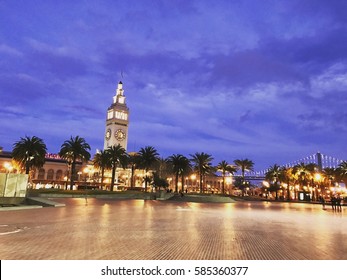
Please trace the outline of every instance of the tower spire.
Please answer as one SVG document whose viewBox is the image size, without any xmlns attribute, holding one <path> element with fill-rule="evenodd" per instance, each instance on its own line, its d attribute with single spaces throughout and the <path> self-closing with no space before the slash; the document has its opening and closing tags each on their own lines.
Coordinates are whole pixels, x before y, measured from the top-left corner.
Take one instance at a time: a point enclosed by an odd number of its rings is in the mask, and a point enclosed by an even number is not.
<svg viewBox="0 0 347 280">
<path fill-rule="evenodd" d="M 113 97 L 113 101 L 114 105 L 116 103 L 125 104 L 125 99 L 123 87 L 123 84 L 120 80 L 117 86 L 116 93 L 117 94 Z"/>
</svg>

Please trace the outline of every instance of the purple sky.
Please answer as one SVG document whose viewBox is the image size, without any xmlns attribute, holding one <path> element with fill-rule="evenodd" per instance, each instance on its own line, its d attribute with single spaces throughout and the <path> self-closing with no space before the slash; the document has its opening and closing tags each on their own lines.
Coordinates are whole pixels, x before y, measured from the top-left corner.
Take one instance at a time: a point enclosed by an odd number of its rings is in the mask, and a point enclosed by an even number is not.
<svg viewBox="0 0 347 280">
<path fill-rule="evenodd" d="M 62 143 L 71 136 L 83 136 L 92 148 L 92 154 L 103 147 L 106 111 L 110 104 L 119 80 L 123 81 L 127 104 L 130 109 L 130 121 L 128 151 L 136 151 L 147 145 L 154 146 L 163 158 L 178 152 L 187 156 L 196 152 L 210 153 L 214 158 L 214 165 L 223 159 L 231 162 L 235 159 L 248 158 L 254 161 L 256 170 L 264 169 L 275 163 L 285 164 L 320 151 L 343 160 L 347 158 L 347 1 L 324 0 L 258 1 L 200 1 L 113 1 L 0 1 L 0 146 L 10 151 L 14 142 L 25 135 L 42 137 L 51 153 L 58 152 Z"/>
</svg>

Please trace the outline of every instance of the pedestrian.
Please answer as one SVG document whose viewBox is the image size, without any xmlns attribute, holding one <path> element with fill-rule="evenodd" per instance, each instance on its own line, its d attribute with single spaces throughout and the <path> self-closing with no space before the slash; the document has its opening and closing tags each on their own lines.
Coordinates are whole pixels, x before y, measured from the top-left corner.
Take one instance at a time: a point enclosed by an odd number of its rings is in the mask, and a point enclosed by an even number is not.
<svg viewBox="0 0 347 280">
<path fill-rule="evenodd" d="M 342 210 L 341 201 L 341 197 L 338 195 L 336 198 L 336 211 L 337 211 L 341 212 Z"/>
<path fill-rule="evenodd" d="M 320 198 L 322 205 L 322 209 L 325 210 L 326 210 L 325 205 L 325 200 L 323 196 L 320 197 Z"/>
<path fill-rule="evenodd" d="M 336 211 L 336 197 L 333 195 L 331 198 L 331 202 L 332 210 L 335 211 Z"/>
</svg>

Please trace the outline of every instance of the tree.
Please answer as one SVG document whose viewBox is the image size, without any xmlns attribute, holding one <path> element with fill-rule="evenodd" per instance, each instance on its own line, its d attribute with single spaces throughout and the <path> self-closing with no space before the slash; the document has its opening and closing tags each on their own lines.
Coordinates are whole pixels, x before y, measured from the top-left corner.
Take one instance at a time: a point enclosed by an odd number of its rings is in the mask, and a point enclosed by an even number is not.
<svg viewBox="0 0 347 280">
<path fill-rule="evenodd" d="M 184 190 L 184 181 L 185 175 L 189 174 L 191 172 L 192 168 L 190 161 L 187 157 L 183 156 L 182 156 L 180 160 L 181 161 L 180 164 L 181 168 L 180 172 L 181 178 L 181 191 L 183 194 Z"/>
<path fill-rule="evenodd" d="M 309 185 L 313 178 L 317 165 L 316 165 L 312 163 L 307 164 L 303 163 L 302 163 L 295 165 L 293 168 L 293 172 L 295 176 L 297 181 L 301 187 Z"/>
<path fill-rule="evenodd" d="M 337 169 L 336 172 L 339 178 L 345 182 L 346 185 L 347 183 L 347 161 L 344 161 L 339 164 Z"/>
<path fill-rule="evenodd" d="M 125 168 L 128 162 L 127 160 L 128 158 L 127 154 L 124 148 L 119 144 L 116 146 L 112 146 L 107 149 L 106 152 L 108 154 L 109 164 L 110 165 L 112 169 L 112 173 L 110 191 L 114 191 L 114 182 L 115 178 L 116 170 L 118 166 L 123 166 L 121 167 Z"/>
<path fill-rule="evenodd" d="M 135 187 L 135 179 L 134 177 L 135 171 L 138 167 L 139 163 L 139 157 L 138 153 L 134 152 L 132 152 L 128 154 L 128 165 L 131 169 L 131 176 L 130 183 L 130 187 L 133 188 Z"/>
<path fill-rule="evenodd" d="M 246 183 L 245 180 L 245 172 L 248 171 L 253 171 L 253 167 L 254 165 L 253 161 L 252 161 L 248 159 L 238 159 L 234 160 L 234 162 L 235 166 L 236 165 L 239 170 L 241 170 L 242 180 L 242 195 L 244 195 L 244 187 Z"/>
<path fill-rule="evenodd" d="M 47 148 L 45 144 L 42 139 L 35 136 L 31 137 L 25 136 L 23 139 L 21 136 L 20 140 L 14 143 L 12 153 L 12 157 L 21 167 L 25 169 L 25 173 L 29 175 L 29 171 L 33 168 L 40 168 L 44 165 L 45 161 L 45 156 L 47 152 Z"/>
<path fill-rule="evenodd" d="M 167 158 L 167 162 L 170 164 L 171 168 L 172 171 L 175 176 L 175 191 L 177 194 L 178 190 L 178 185 L 179 177 L 181 170 L 181 158 L 184 156 L 180 154 L 173 154 Z"/>
<path fill-rule="evenodd" d="M 287 200 L 289 201 L 291 199 L 290 196 L 290 186 L 291 184 L 294 180 L 293 172 L 291 167 L 285 168 L 287 167 L 281 167 L 280 173 L 279 174 L 279 178 L 281 182 L 285 182 L 287 185 Z"/>
<path fill-rule="evenodd" d="M 140 149 L 139 154 L 138 152 L 139 158 L 139 163 L 142 169 L 143 168 L 144 169 L 147 177 L 150 176 L 146 173 L 148 173 L 150 169 L 158 160 L 159 155 L 157 151 L 154 147 L 150 146 L 146 146 L 146 147 Z M 147 188 L 148 180 L 145 180 L 145 192 L 147 192 Z"/>
<path fill-rule="evenodd" d="M 272 165 L 265 174 L 265 179 L 270 181 L 270 191 L 275 191 L 276 195 L 276 200 L 278 200 L 278 191 L 280 186 L 279 179 L 280 179 L 282 170 L 280 166 L 276 164 Z"/>
<path fill-rule="evenodd" d="M 169 185 L 166 179 L 159 176 L 160 175 L 156 172 L 154 172 L 153 175 L 153 181 L 152 181 L 154 186 L 160 190 L 161 186 L 162 187 L 166 189 Z"/>
<path fill-rule="evenodd" d="M 70 190 L 72 190 L 73 189 L 75 173 L 75 169 L 76 163 L 78 160 L 86 162 L 90 159 L 91 156 L 89 152 L 90 150 L 90 145 L 86 142 L 84 138 L 78 136 L 74 137 L 71 136 L 70 140 L 66 140 L 61 146 L 60 150 L 59 155 L 62 159 L 66 160 L 71 167 L 70 182 Z"/>
<path fill-rule="evenodd" d="M 218 172 L 219 170 L 222 174 L 223 181 L 222 182 L 222 194 L 226 193 L 225 192 L 225 176 L 229 173 L 233 175 L 237 170 L 238 169 L 234 166 L 229 164 L 227 161 L 223 160 L 216 166 Z"/>
<path fill-rule="evenodd" d="M 293 168 L 293 173 L 295 177 L 296 181 L 301 187 L 303 189 L 306 191 L 304 187 L 306 187 L 310 186 L 314 189 L 314 175 L 317 169 L 317 165 L 313 163 L 305 164 L 306 163 L 302 163 L 295 165 Z M 315 193 L 313 190 L 311 193 L 312 196 L 311 199 L 315 199 L 314 195 Z"/>
<path fill-rule="evenodd" d="M 252 161 L 248 159 L 238 159 L 234 160 L 234 163 L 241 172 L 242 178 L 244 182 L 245 180 L 245 172 L 248 171 L 253 171 L 254 164 L 253 161 Z"/>
<path fill-rule="evenodd" d="M 192 158 L 189 160 L 192 162 L 195 169 L 198 172 L 200 181 L 199 180 L 200 192 L 201 194 L 203 191 L 203 182 L 204 177 L 212 168 L 211 163 L 213 159 L 213 157 L 206 153 L 203 152 L 199 153 L 195 153 L 194 155 L 190 155 Z"/>
<path fill-rule="evenodd" d="M 322 179 L 321 177 L 318 183 L 320 183 L 321 191 L 322 195 L 325 195 L 325 189 L 330 187 L 341 178 L 340 174 L 340 170 L 339 167 L 335 168 L 331 168 L 327 167 L 322 170 Z"/>
<path fill-rule="evenodd" d="M 104 174 L 105 170 L 109 169 L 112 167 L 110 163 L 109 154 L 105 151 L 100 151 L 95 154 L 93 159 L 93 163 L 95 167 L 101 170 L 101 187 L 103 186 L 104 178 Z"/>
</svg>

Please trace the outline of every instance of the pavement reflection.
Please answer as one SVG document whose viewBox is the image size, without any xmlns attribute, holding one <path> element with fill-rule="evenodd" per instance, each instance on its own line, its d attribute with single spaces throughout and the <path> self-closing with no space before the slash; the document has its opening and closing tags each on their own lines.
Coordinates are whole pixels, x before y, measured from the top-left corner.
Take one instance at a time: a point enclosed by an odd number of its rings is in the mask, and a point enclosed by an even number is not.
<svg viewBox="0 0 347 280">
<path fill-rule="evenodd" d="M 321 205 L 290 203 L 259 202 L 215 203 L 203 203 L 138 200 L 119 200 L 88 198 L 88 203 L 82 198 L 56 199 L 56 201 L 65 203 L 66 207 L 24 210 L 3 212 L 0 217 L 0 234 L 1 245 L 0 250 L 0 259 L 124 259 L 128 260 L 183 259 L 248 259 L 283 259 L 287 260 L 314 259 L 347 259 L 347 220 L 345 212 L 335 213 L 331 210 L 323 211 Z"/>
</svg>

